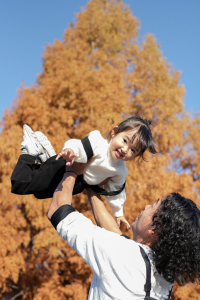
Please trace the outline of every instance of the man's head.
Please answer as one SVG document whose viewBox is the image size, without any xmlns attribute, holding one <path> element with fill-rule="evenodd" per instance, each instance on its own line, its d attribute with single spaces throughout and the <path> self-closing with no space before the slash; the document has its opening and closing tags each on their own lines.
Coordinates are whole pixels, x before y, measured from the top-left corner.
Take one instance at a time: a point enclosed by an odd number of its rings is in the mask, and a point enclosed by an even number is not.
<svg viewBox="0 0 200 300">
<path fill-rule="evenodd" d="M 152 218 L 152 226 L 155 239 L 152 243 L 151 247 L 154 251 L 154 263 L 158 272 L 163 275 L 166 280 L 170 282 L 178 281 L 179 286 L 189 282 L 193 282 L 200 279 L 200 211 L 193 201 L 184 197 L 177 193 L 171 193 L 159 200 L 160 204 L 158 208 L 155 212 Z"/>
<path fill-rule="evenodd" d="M 157 235 L 155 232 L 155 227 L 152 222 L 154 216 L 159 209 L 161 204 L 162 199 L 158 199 L 156 202 L 151 205 L 146 205 L 144 210 L 140 213 L 140 216 L 135 219 L 131 226 L 132 228 L 134 240 L 138 242 L 149 246 L 149 248 L 157 237 Z"/>
</svg>

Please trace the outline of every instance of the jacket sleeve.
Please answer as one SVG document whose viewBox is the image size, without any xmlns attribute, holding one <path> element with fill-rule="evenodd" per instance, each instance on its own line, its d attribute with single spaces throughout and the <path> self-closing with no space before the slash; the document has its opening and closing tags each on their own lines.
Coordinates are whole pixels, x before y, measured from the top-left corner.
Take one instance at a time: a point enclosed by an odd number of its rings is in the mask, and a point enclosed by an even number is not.
<svg viewBox="0 0 200 300">
<path fill-rule="evenodd" d="M 69 246 L 75 250 L 93 270 L 98 276 L 102 276 L 106 271 L 110 262 L 110 257 L 113 257 L 113 253 L 116 253 L 116 248 L 118 244 L 120 245 L 122 241 L 120 235 L 106 230 L 94 225 L 91 220 L 87 218 L 81 214 L 77 212 L 72 212 L 66 217 L 58 223 L 57 228 L 58 235 L 68 242 Z"/>
</svg>

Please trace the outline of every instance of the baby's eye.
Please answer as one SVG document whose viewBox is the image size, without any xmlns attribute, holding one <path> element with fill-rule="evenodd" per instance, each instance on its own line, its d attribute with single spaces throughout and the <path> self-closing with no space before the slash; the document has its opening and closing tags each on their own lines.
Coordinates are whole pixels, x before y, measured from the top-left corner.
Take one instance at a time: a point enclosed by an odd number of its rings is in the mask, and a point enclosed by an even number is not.
<svg viewBox="0 0 200 300">
<path fill-rule="evenodd" d="M 122 140 L 126 143 L 128 142 L 124 139 Z"/>
<path fill-rule="evenodd" d="M 130 150 L 134 153 L 135 153 L 135 150 L 133 149 Z"/>
</svg>

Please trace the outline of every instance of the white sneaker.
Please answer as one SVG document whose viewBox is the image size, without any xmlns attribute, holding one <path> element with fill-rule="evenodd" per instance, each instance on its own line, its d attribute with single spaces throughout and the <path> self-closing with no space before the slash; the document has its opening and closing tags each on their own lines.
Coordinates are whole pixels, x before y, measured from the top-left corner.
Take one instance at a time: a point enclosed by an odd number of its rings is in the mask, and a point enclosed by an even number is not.
<svg viewBox="0 0 200 300">
<path fill-rule="evenodd" d="M 56 155 L 56 153 L 47 137 L 41 132 L 40 131 L 36 131 L 35 134 L 37 138 L 37 139 L 42 147 L 43 149 L 44 154 L 39 155 L 39 157 L 43 162 L 46 161 L 49 158 Z M 47 159 L 45 160 L 45 157 L 47 157 Z"/>
<path fill-rule="evenodd" d="M 24 124 L 23 127 L 23 141 L 21 144 L 20 150 L 22 150 L 22 153 L 26 154 L 25 153 L 27 150 L 27 154 L 29 154 L 33 156 L 37 156 L 43 154 L 44 152 L 42 147 L 37 139 L 36 135 L 35 134 L 31 128 L 28 125 Z M 26 151 L 24 150 L 26 149 Z"/>
</svg>

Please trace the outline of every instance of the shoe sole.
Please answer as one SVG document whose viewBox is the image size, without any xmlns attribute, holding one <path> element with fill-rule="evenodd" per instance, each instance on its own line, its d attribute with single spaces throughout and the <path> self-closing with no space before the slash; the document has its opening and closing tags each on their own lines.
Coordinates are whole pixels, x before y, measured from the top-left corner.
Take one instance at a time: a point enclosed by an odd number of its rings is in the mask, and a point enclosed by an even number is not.
<svg viewBox="0 0 200 300">
<path fill-rule="evenodd" d="M 27 146 L 29 154 L 33 154 L 35 155 L 33 156 L 39 155 L 44 153 L 43 149 L 38 140 L 37 139 L 37 138 L 34 132 L 33 131 L 28 125 L 24 124 L 23 129 L 23 134 L 28 141 L 32 146 L 30 147 L 28 142 Z M 31 151 L 31 148 L 33 148 L 35 153 L 32 152 L 34 151 Z"/>
<path fill-rule="evenodd" d="M 41 132 L 37 131 L 36 133 L 35 131 L 35 134 L 38 140 L 43 148 L 44 152 L 46 151 L 49 157 L 51 157 L 55 155 L 56 155 L 56 153 L 47 137 Z"/>
</svg>

